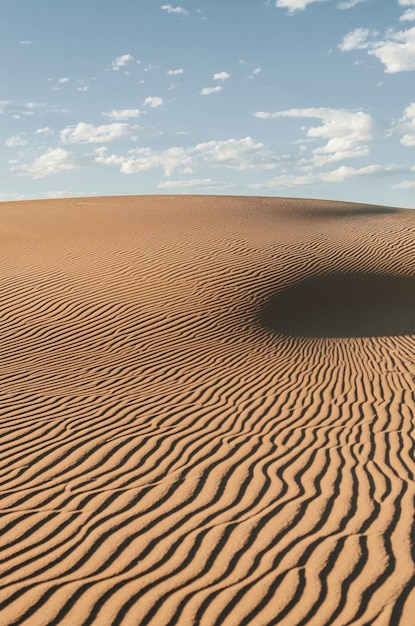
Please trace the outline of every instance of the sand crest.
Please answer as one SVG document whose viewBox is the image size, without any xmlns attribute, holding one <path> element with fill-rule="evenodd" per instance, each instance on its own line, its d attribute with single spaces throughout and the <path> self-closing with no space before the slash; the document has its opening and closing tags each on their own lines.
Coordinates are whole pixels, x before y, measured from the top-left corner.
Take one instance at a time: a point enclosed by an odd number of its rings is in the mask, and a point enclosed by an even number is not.
<svg viewBox="0 0 415 626">
<path fill-rule="evenodd" d="M 0 205 L 1 360 L 0 451 L 1 513 L 0 554 L 0 625 L 192 625 L 412 625 L 415 612 L 414 524 L 415 310 L 415 212 L 383 207 L 297 199 L 191 196 L 142 196 L 4 203 Z"/>
</svg>

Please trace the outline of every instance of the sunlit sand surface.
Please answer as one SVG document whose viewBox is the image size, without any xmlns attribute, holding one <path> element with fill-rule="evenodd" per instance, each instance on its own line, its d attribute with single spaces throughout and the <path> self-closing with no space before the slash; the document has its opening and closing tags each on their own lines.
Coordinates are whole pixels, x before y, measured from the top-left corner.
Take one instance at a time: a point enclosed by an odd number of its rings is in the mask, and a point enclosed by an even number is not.
<svg viewBox="0 0 415 626">
<path fill-rule="evenodd" d="M 0 475 L 1 488 L 0 625 L 190 625 L 379 626 L 415 624 L 414 530 L 415 302 L 415 211 L 382 207 L 298 199 L 191 196 L 142 196 L 4 203 L 0 205 L 1 352 Z"/>
</svg>

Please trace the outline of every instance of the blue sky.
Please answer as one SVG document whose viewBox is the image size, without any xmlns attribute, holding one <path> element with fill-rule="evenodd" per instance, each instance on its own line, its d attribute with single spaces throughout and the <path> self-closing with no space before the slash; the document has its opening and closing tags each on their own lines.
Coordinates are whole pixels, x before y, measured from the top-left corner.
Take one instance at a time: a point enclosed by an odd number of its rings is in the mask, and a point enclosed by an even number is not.
<svg viewBox="0 0 415 626">
<path fill-rule="evenodd" d="M 91 195 L 194 193 L 311 197 L 415 207 L 415 0 L 187 0 L 176 4 L 146 0 L 3 0 L 0 37 L 3 63 L 0 68 L 0 136 L 1 200 Z"/>
</svg>

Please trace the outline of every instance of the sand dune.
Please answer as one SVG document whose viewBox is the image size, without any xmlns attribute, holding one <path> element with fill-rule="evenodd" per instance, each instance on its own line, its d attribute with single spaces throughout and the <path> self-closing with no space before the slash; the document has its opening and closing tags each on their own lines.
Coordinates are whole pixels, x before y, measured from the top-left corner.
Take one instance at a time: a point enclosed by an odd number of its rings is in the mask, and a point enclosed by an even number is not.
<svg viewBox="0 0 415 626">
<path fill-rule="evenodd" d="M 415 212 L 384 207 L 295 199 L 190 196 L 142 196 L 7 203 L 0 204 L 1 361 L 0 454 L 1 511 L 0 556 L 0 624 L 67 625 L 285 625 L 413 625 L 415 612 L 414 556 Z"/>
</svg>

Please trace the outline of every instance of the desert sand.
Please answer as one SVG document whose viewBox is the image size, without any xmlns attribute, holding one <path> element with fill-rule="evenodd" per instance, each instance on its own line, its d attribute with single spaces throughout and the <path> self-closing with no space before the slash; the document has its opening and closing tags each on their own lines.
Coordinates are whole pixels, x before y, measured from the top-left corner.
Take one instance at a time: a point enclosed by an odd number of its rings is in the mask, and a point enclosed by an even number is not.
<svg viewBox="0 0 415 626">
<path fill-rule="evenodd" d="M 302 199 L 204 196 L 136 196 L 2 203 L 0 207 L 1 349 L 0 478 L 1 482 L 0 625 L 55 625 L 263 625 L 409 625 L 415 624 L 414 534 L 415 298 L 415 211 L 367 205 Z"/>
</svg>

